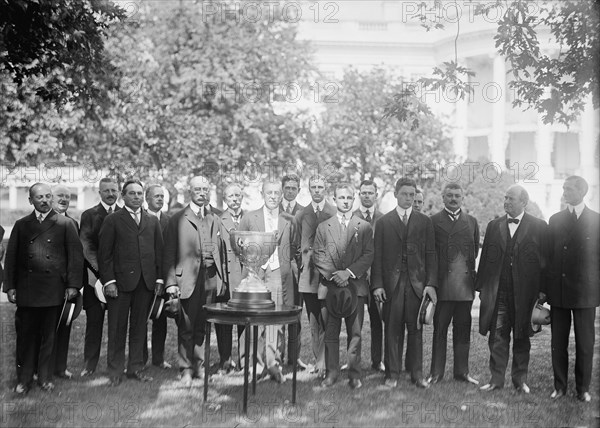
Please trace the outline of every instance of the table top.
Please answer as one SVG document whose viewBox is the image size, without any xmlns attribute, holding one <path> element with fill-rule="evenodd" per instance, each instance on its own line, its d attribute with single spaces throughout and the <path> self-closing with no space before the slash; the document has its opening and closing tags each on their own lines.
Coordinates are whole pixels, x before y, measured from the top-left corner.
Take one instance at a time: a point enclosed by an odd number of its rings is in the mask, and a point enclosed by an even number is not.
<svg viewBox="0 0 600 428">
<path fill-rule="evenodd" d="M 299 321 L 298 315 L 301 313 L 303 307 L 295 305 L 291 306 L 284 305 L 276 306 L 271 308 L 255 309 L 243 309 L 230 307 L 225 303 L 213 303 L 204 305 L 207 315 L 207 321 L 219 323 L 229 323 L 236 324 L 240 323 L 261 324 L 266 324 L 291 323 Z"/>
</svg>

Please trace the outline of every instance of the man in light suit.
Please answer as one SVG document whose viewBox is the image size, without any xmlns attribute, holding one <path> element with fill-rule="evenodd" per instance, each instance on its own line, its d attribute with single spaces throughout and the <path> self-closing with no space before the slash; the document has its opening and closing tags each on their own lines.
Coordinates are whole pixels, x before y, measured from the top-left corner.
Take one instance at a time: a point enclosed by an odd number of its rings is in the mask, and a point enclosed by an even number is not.
<svg viewBox="0 0 600 428">
<path fill-rule="evenodd" d="M 342 183 L 336 187 L 334 194 L 337 210 L 336 215 L 323 222 L 318 226 L 315 239 L 313 259 L 321 275 L 321 287 L 327 287 L 326 292 L 332 292 L 331 287 L 351 287 L 357 296 L 357 307 L 345 320 L 348 339 L 348 358 L 349 384 L 352 389 L 361 388 L 361 333 L 364 316 L 364 306 L 369 298 L 369 289 L 367 273 L 371 266 L 374 254 L 373 243 L 373 231 L 369 222 L 351 214 L 354 198 L 354 189 L 350 184 Z M 330 313 L 327 318 L 325 338 L 326 376 L 321 385 L 325 387 L 331 386 L 337 381 L 339 373 L 339 338 L 342 319 Z"/>
<path fill-rule="evenodd" d="M 325 200 L 327 189 L 327 184 L 324 177 L 316 175 L 309 178 L 309 190 L 312 200 L 310 204 L 296 214 L 296 219 L 300 233 L 300 239 L 301 261 L 299 283 L 299 291 L 305 304 L 311 330 L 311 337 L 312 351 L 316 362 L 314 370 L 318 372 L 320 377 L 325 377 L 325 350 L 324 343 L 326 312 L 324 300 L 318 298 L 319 272 L 312 259 L 313 251 L 313 246 L 317 228 L 320 223 L 335 215 L 336 209 Z"/>
<path fill-rule="evenodd" d="M 436 383 L 443 379 L 446 362 L 447 337 L 449 324 L 453 322 L 454 380 L 479 384 L 476 380 L 469 375 L 469 357 L 471 326 L 471 309 L 474 296 L 475 262 L 479 247 L 479 228 L 476 219 L 462 210 L 463 190 L 458 183 L 448 183 L 442 193 L 444 209 L 431 217 L 434 228 L 438 266 L 438 284 L 437 295 L 438 299 L 433 320 L 434 327 L 432 351 L 431 373 L 428 379 L 429 383 Z"/>
<path fill-rule="evenodd" d="M 487 226 L 476 281 L 476 290 L 480 292 L 480 301 L 479 332 L 483 335 L 489 334 L 490 364 L 491 378 L 489 382 L 480 388 L 483 392 L 503 388 L 509 356 L 509 349 L 511 330 L 513 335 L 512 384 L 519 392 L 527 394 L 531 391 L 527 383 L 530 346 L 530 337 L 533 333 L 531 322 L 532 309 L 537 298 L 546 263 L 545 258 L 547 226 L 545 222 L 525 212 L 529 197 L 525 189 L 517 185 L 513 185 L 507 190 L 504 201 L 506 215 L 491 221 Z"/>
<path fill-rule="evenodd" d="M 416 186 L 415 180 L 402 178 L 396 182 L 395 195 L 398 204 L 396 208 L 379 219 L 375 232 L 375 256 L 372 268 L 372 288 L 374 298 L 379 302 L 383 302 L 383 317 L 385 325 L 386 344 L 385 348 L 386 362 L 385 385 L 392 388 L 396 387 L 401 367 L 402 347 L 405 324 L 408 331 L 407 351 L 411 359 L 411 382 L 420 388 L 428 388 L 429 384 L 422 376 L 422 330 L 417 327 L 418 312 L 423 295 L 427 294 L 435 304 L 437 300 L 436 292 L 437 270 L 434 230 L 430 218 L 412 209 Z"/>
<path fill-rule="evenodd" d="M 223 258 L 225 265 L 224 271 L 223 286 L 225 290 L 223 296 L 218 301 L 228 302 L 231 296 L 231 291 L 238 287 L 242 279 L 242 266 L 240 260 L 233 250 L 230 240 L 230 233 L 234 230 L 238 230 L 241 220 L 245 213 L 241 207 L 243 200 L 243 193 L 241 185 L 237 183 L 232 183 L 226 186 L 224 193 L 224 198 L 227 208 L 220 216 L 222 227 L 223 253 Z M 231 357 L 232 343 L 232 326 L 215 324 L 215 328 L 221 336 L 226 337 L 229 341 L 227 352 L 223 354 L 223 361 L 220 361 L 220 369 L 227 374 L 237 366 Z M 238 341 L 238 356 L 240 355 L 239 338 L 243 331 L 244 325 L 238 325 L 237 329 Z"/>
<path fill-rule="evenodd" d="M 146 337 L 148 312 L 154 293 L 162 294 L 164 287 L 162 271 L 163 240 L 159 220 L 142 209 L 144 194 L 142 183 L 135 179 L 124 182 L 122 196 L 125 208 L 107 216 L 102 225 L 99 236 L 98 263 L 108 310 L 108 345 L 107 360 L 111 386 L 120 386 L 125 366 L 125 352 L 128 323 L 129 323 L 129 356 L 126 377 L 147 383 L 153 379 L 143 373 L 143 350 Z"/>
<path fill-rule="evenodd" d="M 374 370 L 384 372 L 385 366 L 382 359 L 383 339 L 383 325 L 381 317 L 381 304 L 377 303 L 371 295 L 371 298 L 366 300 L 368 304 L 368 311 L 370 319 L 371 335 L 371 366 Z M 377 184 L 371 180 L 364 180 L 360 183 L 359 190 L 360 207 L 354 211 L 353 215 L 368 222 L 374 230 L 377 220 L 383 215 L 375 206 L 378 196 Z M 370 284 L 370 271 L 367 276 L 367 280 Z"/>
<path fill-rule="evenodd" d="M 86 312 L 86 327 L 84 345 L 84 368 L 81 373 L 82 377 L 90 376 L 95 372 L 100 356 L 106 306 L 97 297 L 93 286 L 100 277 L 98 260 L 99 234 L 103 221 L 108 215 L 121 209 L 117 204 L 119 189 L 118 184 L 114 178 L 106 177 L 99 181 L 99 193 L 101 200 L 99 204 L 83 212 L 81 218 L 80 239 L 82 243 L 88 282 L 84 285 L 83 296 L 83 307 Z"/>
<path fill-rule="evenodd" d="M 293 273 L 292 264 L 298 262 L 298 246 L 297 229 L 294 217 L 279 210 L 282 194 L 281 183 L 267 180 L 263 182 L 262 191 L 264 207 L 246 214 L 240 224 L 240 230 L 245 231 L 268 232 L 277 231 L 277 248 L 271 258 L 260 270 L 259 275 L 263 276 L 265 284 L 272 294 L 273 301 L 278 305 L 294 305 Z M 255 356 L 260 368 L 274 380 L 280 383 L 284 382 L 281 357 L 285 341 L 282 325 L 261 328 L 259 344 L 260 355 Z M 262 337 L 265 341 L 265 345 L 260 344 Z"/>
<path fill-rule="evenodd" d="M 83 254 L 75 223 L 70 219 L 59 215 L 51 208 L 52 194 L 50 187 L 44 184 L 37 183 L 29 188 L 29 203 L 34 206 L 34 212 L 16 221 L 12 231 L 6 253 L 6 274 L 3 289 L 11 303 L 16 303 L 15 323 L 17 336 L 17 349 L 16 356 L 18 385 L 14 388 L 17 394 L 22 395 L 29 391 L 37 364 L 38 382 L 44 391 L 51 392 L 54 388 L 51 363 L 57 325 L 61 307 L 65 298 L 70 299 L 76 296 L 83 283 Z"/>
<path fill-rule="evenodd" d="M 171 217 L 166 232 L 164 267 L 166 278 L 166 292 L 173 298 L 180 297 L 180 310 L 176 318 L 178 329 L 178 359 L 182 385 L 187 388 L 191 386 L 193 377 L 204 378 L 203 365 L 210 363 L 204 360 L 204 344 L 206 328 L 206 314 L 203 305 L 217 302 L 225 293 L 223 261 L 221 257 L 223 244 L 222 239 L 222 225 L 219 217 L 207 208 L 211 187 L 210 181 L 205 176 L 196 176 L 189 181 L 190 203 Z M 223 362 L 226 355 L 227 339 L 229 356 L 231 352 L 231 337 L 225 339 L 221 334 L 222 330 L 217 329 L 217 338 L 220 357 Z"/>
<path fill-rule="evenodd" d="M 295 174 L 290 174 L 283 177 L 282 178 L 283 200 L 280 204 L 280 209 L 290 214 L 295 216 L 298 212 L 298 211 L 303 209 L 304 207 L 297 202 L 296 199 L 300 189 L 300 178 Z"/>
<path fill-rule="evenodd" d="M 164 353 L 167 330 L 167 322 L 166 311 L 163 311 L 158 319 L 152 320 L 152 337 L 151 341 L 152 351 L 152 364 L 157 367 L 170 370 L 171 366 L 164 358 Z M 152 184 L 146 187 L 145 198 L 148 206 L 147 213 L 158 218 L 163 236 L 163 242 L 165 233 L 169 219 L 168 213 L 162 211 L 164 204 L 164 198 L 165 192 L 162 186 L 158 184 Z M 144 365 L 148 360 L 148 343 L 146 339 L 144 342 Z"/>
<path fill-rule="evenodd" d="M 563 195 L 568 208 L 553 215 L 549 221 L 550 274 L 547 281 L 542 282 L 540 297 L 543 301 L 547 299 L 551 306 L 552 350 L 552 362 L 554 374 L 554 390 L 550 398 L 557 399 L 566 394 L 568 383 L 568 348 L 572 317 L 574 326 L 576 355 L 575 364 L 575 378 L 577 397 L 581 402 L 591 402 L 589 390 L 592 373 L 592 364 L 594 351 L 596 307 L 600 305 L 600 289 L 598 282 L 600 275 L 599 225 L 600 215 L 586 206 L 583 200 L 588 190 L 588 183 L 580 176 L 571 176 L 566 179 L 563 185 Z"/>
</svg>

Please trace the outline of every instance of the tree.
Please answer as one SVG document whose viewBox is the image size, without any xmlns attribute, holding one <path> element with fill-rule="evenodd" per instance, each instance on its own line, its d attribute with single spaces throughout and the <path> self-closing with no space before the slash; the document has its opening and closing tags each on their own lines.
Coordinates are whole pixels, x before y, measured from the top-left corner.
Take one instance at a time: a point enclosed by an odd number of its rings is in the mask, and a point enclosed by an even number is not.
<svg viewBox="0 0 600 428">
<path fill-rule="evenodd" d="M 492 11 L 501 13 L 494 39 L 497 52 L 505 57 L 510 67 L 509 72 L 513 79 L 507 84 L 517 95 L 513 101 L 513 106 L 525 109 L 534 108 L 541 114 L 545 123 L 559 122 L 568 125 L 575 121 L 584 108 L 587 97 L 591 94 L 594 108 L 598 108 L 600 103 L 598 82 L 600 61 L 600 7 L 598 2 L 589 0 L 559 0 L 534 2 L 523 0 L 479 2 L 469 0 L 460 4 L 477 17 L 485 16 Z M 455 59 L 433 69 L 433 77 L 419 79 L 419 84 L 426 89 L 451 89 L 463 99 L 472 89 L 468 79 L 475 74 L 458 62 L 460 26 L 461 19 L 468 19 L 460 15 L 451 19 L 458 25 L 455 46 Z M 413 15 L 428 30 L 444 28 L 448 20 L 447 12 L 449 8 L 440 0 L 421 2 L 418 12 Z M 396 97 L 395 101 L 387 105 L 387 114 L 402 119 L 411 112 L 411 106 L 402 105 L 403 97 Z M 540 38 L 547 30 L 550 35 L 549 46 L 558 46 L 558 52 L 548 52 L 540 45 Z M 455 0 L 453 4 L 455 10 L 462 10 Z"/>
<path fill-rule="evenodd" d="M 418 126 L 413 126 L 413 122 L 391 120 L 385 117 L 383 107 L 401 88 L 401 82 L 396 80 L 391 73 L 379 67 L 367 72 L 360 72 L 351 68 L 346 70 L 341 81 L 336 102 L 326 103 L 316 138 L 322 149 L 320 157 L 328 162 L 328 167 L 323 171 L 337 180 L 337 173 L 354 182 L 367 178 L 380 178 L 390 187 L 399 176 L 414 174 L 418 178 L 425 174 L 426 167 L 436 162 L 452 160 L 451 142 L 446 128 L 440 120 L 431 115 L 422 114 L 411 119 L 419 121 Z M 384 195 L 384 189 L 379 194 Z"/>
</svg>

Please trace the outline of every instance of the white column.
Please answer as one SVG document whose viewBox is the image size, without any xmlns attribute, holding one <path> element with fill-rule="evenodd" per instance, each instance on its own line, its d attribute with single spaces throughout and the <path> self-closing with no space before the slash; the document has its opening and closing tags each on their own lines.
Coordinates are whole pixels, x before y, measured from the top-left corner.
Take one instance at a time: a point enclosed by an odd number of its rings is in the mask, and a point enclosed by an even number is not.
<svg viewBox="0 0 600 428">
<path fill-rule="evenodd" d="M 17 209 L 17 207 L 18 189 L 15 181 L 8 183 L 9 193 L 9 209 Z"/>
<path fill-rule="evenodd" d="M 594 110 L 591 98 L 591 96 L 589 96 L 586 102 L 585 108 L 581 117 L 581 130 L 579 134 L 580 158 L 580 169 L 579 174 L 587 180 L 589 184 L 598 183 L 598 170 L 594 164 L 596 145 L 596 137 L 598 134 L 597 124 L 595 122 L 595 118 L 599 112 Z"/>
<path fill-rule="evenodd" d="M 465 99 L 457 100 L 455 104 L 455 121 L 456 125 L 453 143 L 455 152 L 460 160 L 463 161 L 468 157 L 468 141 L 465 132 L 468 125 L 467 121 L 468 115 L 468 95 Z"/>
<path fill-rule="evenodd" d="M 505 131 L 506 87 L 506 69 L 504 56 L 496 55 L 493 58 L 493 82 L 485 87 L 484 92 L 487 102 L 492 102 L 492 132 L 490 140 L 490 152 L 492 161 L 498 164 L 503 168 L 505 167 L 505 153 L 507 140 L 507 136 Z"/>
<path fill-rule="evenodd" d="M 77 209 L 82 211 L 86 209 L 85 193 L 85 186 L 83 185 L 78 185 L 77 188 Z"/>
<path fill-rule="evenodd" d="M 538 114 L 538 119 L 536 137 L 536 149 L 537 155 L 538 173 L 536 174 L 538 181 L 545 183 L 551 182 L 554 178 L 554 168 L 551 163 L 551 155 L 554 145 L 554 134 L 551 125 L 545 124 L 542 119 L 542 115 Z"/>
</svg>

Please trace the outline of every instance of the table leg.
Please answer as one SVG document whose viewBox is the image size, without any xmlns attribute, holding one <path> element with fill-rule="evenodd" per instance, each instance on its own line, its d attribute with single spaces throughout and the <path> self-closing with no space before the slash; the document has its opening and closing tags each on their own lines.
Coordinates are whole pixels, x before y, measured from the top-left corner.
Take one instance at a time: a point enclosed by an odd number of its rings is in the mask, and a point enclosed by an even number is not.
<svg viewBox="0 0 600 428">
<path fill-rule="evenodd" d="M 249 323 L 245 323 L 245 342 L 244 346 L 245 350 L 244 363 L 245 361 L 244 368 L 244 378 L 243 399 L 243 413 L 246 414 L 247 412 L 248 387 L 249 362 L 250 346 L 250 327 Z"/>
<path fill-rule="evenodd" d="M 204 342 L 205 347 L 204 370 L 204 403 L 207 399 L 208 389 L 208 384 L 210 360 L 210 345 L 211 327 L 211 323 L 207 321 L 205 332 L 205 344 Z"/>
<path fill-rule="evenodd" d="M 253 372 L 252 389 L 252 393 L 254 396 L 256 391 L 257 371 L 257 354 L 258 332 L 258 327 L 256 324 L 253 328 L 254 341 L 253 344 Z"/>
<path fill-rule="evenodd" d="M 297 363 L 298 359 L 297 350 L 297 344 L 293 343 L 292 350 L 290 357 L 292 357 L 293 365 L 293 372 L 292 395 L 292 404 L 296 404 L 296 391 L 297 369 Z M 292 337 L 297 337 L 298 341 L 300 338 L 296 336 L 297 329 L 297 325 L 298 324 L 294 323 L 287 326 L 292 329 L 294 336 Z"/>
</svg>

